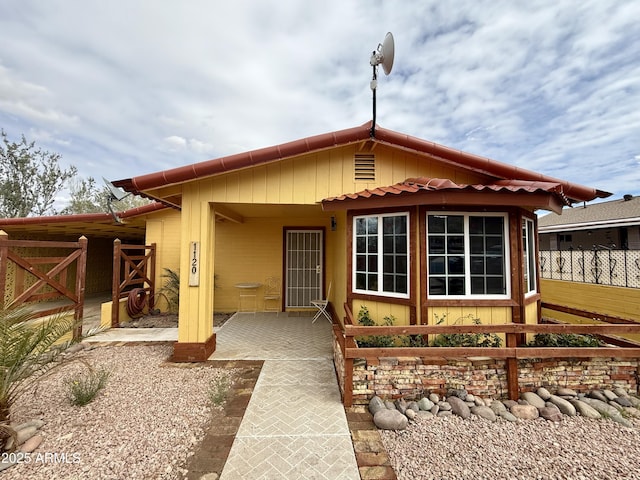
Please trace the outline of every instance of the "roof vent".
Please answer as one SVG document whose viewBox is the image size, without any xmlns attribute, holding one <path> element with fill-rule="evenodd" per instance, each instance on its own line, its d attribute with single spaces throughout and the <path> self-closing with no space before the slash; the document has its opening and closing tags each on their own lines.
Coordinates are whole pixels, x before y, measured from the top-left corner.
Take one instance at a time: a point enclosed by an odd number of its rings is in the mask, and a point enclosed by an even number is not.
<svg viewBox="0 0 640 480">
<path fill-rule="evenodd" d="M 375 181 L 375 154 L 355 154 L 354 159 L 354 177 L 355 181 Z"/>
<path fill-rule="evenodd" d="M 623 197 L 624 201 L 630 201 L 633 197 L 633 195 L 631 194 L 625 194 Z"/>
</svg>

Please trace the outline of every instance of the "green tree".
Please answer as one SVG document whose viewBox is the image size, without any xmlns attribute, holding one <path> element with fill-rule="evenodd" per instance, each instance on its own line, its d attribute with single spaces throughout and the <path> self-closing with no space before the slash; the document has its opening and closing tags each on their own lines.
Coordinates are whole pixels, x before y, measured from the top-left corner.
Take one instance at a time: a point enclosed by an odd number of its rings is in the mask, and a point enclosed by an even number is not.
<svg viewBox="0 0 640 480">
<path fill-rule="evenodd" d="M 34 142 L 28 142 L 23 134 L 20 142 L 11 142 L 4 130 L 0 130 L 2 141 L 0 145 L 0 218 L 38 216 L 57 213 L 53 207 L 56 195 L 61 191 L 67 181 L 77 174 L 77 167 L 71 166 L 67 169 L 61 168 L 58 163 L 61 155 L 45 151 L 36 147 Z"/>
</svg>

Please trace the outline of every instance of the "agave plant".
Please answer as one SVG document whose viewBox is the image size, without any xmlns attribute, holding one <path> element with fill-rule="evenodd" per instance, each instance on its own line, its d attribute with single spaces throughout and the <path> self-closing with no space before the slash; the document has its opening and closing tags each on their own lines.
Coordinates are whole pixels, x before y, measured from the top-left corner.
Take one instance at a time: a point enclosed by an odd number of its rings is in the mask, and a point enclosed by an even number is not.
<svg viewBox="0 0 640 480">
<path fill-rule="evenodd" d="M 72 337 L 73 331 L 79 325 L 74 319 L 63 315 L 56 315 L 43 320 L 37 319 L 35 314 L 26 308 L 0 308 L 0 451 L 2 451 L 5 441 L 11 434 L 9 424 L 12 406 L 20 396 L 33 387 L 34 383 L 56 367 L 65 363 L 59 361 L 63 352 L 75 341 Z M 91 330 L 86 336 L 95 334 L 98 330 Z"/>
</svg>

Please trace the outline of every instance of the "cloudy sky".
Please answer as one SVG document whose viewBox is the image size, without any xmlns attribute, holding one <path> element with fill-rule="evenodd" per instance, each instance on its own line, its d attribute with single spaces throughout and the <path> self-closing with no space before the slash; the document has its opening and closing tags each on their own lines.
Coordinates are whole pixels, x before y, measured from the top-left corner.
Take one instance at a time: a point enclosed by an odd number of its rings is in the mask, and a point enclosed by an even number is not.
<svg viewBox="0 0 640 480">
<path fill-rule="evenodd" d="M 393 71 L 387 78 L 380 68 L 377 95 L 377 122 L 380 126 L 578 183 L 613 192 L 617 198 L 626 193 L 640 194 L 640 1 L 538 0 L 526 1 L 472 0 L 358 1 L 247 0 L 221 1 L 111 0 L 107 2 L 2 0 L 0 9 L 0 127 L 15 141 L 23 134 L 44 149 L 62 154 L 62 164 L 77 166 L 81 177 L 121 179 L 364 124 L 372 118 L 371 55 L 389 30 L 394 34 L 396 49 Z"/>
</svg>

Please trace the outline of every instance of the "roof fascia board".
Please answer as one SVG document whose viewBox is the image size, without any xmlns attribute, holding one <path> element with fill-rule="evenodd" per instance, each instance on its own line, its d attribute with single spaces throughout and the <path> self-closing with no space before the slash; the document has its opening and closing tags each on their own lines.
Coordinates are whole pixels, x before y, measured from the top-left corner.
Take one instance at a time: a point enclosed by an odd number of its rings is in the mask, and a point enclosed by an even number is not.
<svg viewBox="0 0 640 480">
<path fill-rule="evenodd" d="M 639 218 L 619 220 L 614 220 L 568 224 L 562 224 L 547 226 L 539 226 L 539 233 L 551 233 L 567 231 L 573 231 L 615 227 L 627 227 L 640 226 L 640 216 Z"/>
<path fill-rule="evenodd" d="M 557 213 L 562 209 L 563 203 L 554 194 L 541 192 L 533 193 L 477 192 L 443 191 L 423 191 L 415 193 L 379 196 L 329 201 L 322 201 L 323 211 L 336 211 L 360 209 L 371 209 L 425 205 L 449 207 L 455 205 L 471 205 L 491 207 L 505 207 L 510 206 L 529 207 L 535 209 L 551 210 Z"/>
</svg>

